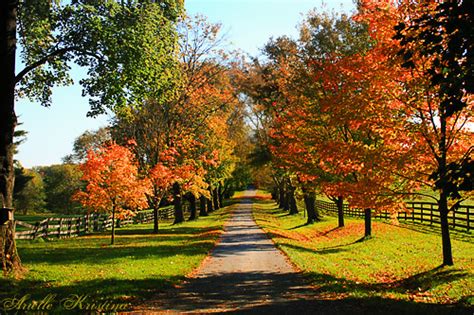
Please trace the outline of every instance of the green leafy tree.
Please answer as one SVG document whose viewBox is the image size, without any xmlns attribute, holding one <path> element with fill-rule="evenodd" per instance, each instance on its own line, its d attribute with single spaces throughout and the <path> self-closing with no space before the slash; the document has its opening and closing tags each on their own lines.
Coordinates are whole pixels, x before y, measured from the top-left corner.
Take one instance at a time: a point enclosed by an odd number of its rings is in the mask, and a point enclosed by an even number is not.
<svg viewBox="0 0 474 315">
<path fill-rule="evenodd" d="M 64 214 L 75 214 L 84 212 L 84 210 L 80 204 L 80 203 L 71 199 L 75 192 L 83 188 L 84 184 L 81 180 L 82 174 L 78 165 L 70 164 L 59 164 L 50 166 L 38 168 L 38 171 L 43 177 L 46 199 L 46 208 L 52 212 Z"/>
<path fill-rule="evenodd" d="M 44 212 L 46 203 L 44 198 L 46 198 L 43 180 L 41 176 L 37 171 L 20 168 L 16 168 L 16 178 L 14 198 L 14 203 L 15 209 L 25 215 L 29 212 Z"/>
</svg>

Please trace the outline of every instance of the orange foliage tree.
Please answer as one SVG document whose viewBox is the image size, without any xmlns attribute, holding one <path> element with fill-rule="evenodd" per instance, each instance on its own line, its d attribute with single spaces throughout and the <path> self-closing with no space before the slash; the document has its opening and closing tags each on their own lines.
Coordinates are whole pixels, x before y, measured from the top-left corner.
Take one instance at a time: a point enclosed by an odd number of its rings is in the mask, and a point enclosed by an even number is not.
<svg viewBox="0 0 474 315">
<path fill-rule="evenodd" d="M 122 219 L 134 215 L 134 211 L 148 207 L 145 195 L 150 189 L 149 181 L 140 179 L 138 172 L 138 166 L 135 160 L 133 153 L 126 147 L 112 143 L 102 147 L 95 151 L 89 150 L 85 163 L 80 166 L 83 173 L 82 180 L 88 182 L 85 190 L 77 193 L 74 198 L 79 201 L 87 208 L 97 212 L 111 212 L 112 216 L 112 221 L 111 244 L 114 245 L 116 219 Z"/>
<path fill-rule="evenodd" d="M 461 88 L 463 105 L 455 110 L 447 106 L 444 94 L 439 92 L 440 84 L 434 83 L 425 71 L 441 65 L 435 52 L 428 55 L 422 43 L 408 39 L 427 34 L 450 33 L 440 28 L 432 29 L 425 25 L 421 31 L 416 28 L 417 17 L 436 15 L 437 6 L 435 2 L 417 4 L 410 1 L 384 1 L 367 0 L 359 2 L 357 15 L 345 21 L 341 18 L 335 21 L 313 14 L 303 26 L 299 41 L 279 40 L 267 50 L 270 66 L 265 69 L 271 81 L 266 83 L 269 97 L 263 103 L 272 120 L 268 132 L 273 165 L 296 175 L 303 190 L 316 188 L 329 195 L 347 198 L 351 206 L 366 209 L 366 235 L 370 234 L 370 210 L 387 210 L 395 214 L 404 210 L 404 199 L 409 195 L 424 195 L 418 191 L 421 185 L 432 187 L 440 196 L 436 198 L 440 211 L 443 247 L 443 264 L 453 265 L 447 216 L 473 190 L 468 177 L 459 174 L 459 170 L 469 164 L 472 153 L 472 131 L 465 126 L 472 126 L 473 96 Z M 449 46 L 447 37 L 440 36 L 440 45 Z M 403 50 L 399 38 L 405 39 Z M 354 32 L 346 32 L 356 25 Z M 458 64 L 465 62 L 461 57 Z"/>
<path fill-rule="evenodd" d="M 411 140 L 419 157 L 410 164 L 411 172 L 402 175 L 405 179 L 419 183 L 432 188 L 436 194 L 428 196 L 436 200 L 439 210 L 443 250 L 443 265 L 453 265 L 448 218 L 448 212 L 456 210 L 458 205 L 473 193 L 472 171 L 462 169 L 472 164 L 472 145 L 473 131 L 468 127 L 473 125 L 474 99 L 471 89 L 462 87 L 462 81 L 470 75 L 466 67 L 468 48 L 459 48 L 460 43 L 472 46 L 472 35 L 465 26 L 473 23 L 461 25 L 448 23 L 451 18 L 466 19 L 466 15 L 461 15 L 457 10 L 468 7 L 461 2 L 451 1 L 444 2 L 432 1 L 416 3 L 409 1 L 400 1 L 395 4 L 391 1 L 378 2 L 371 0 L 365 0 L 360 2 L 361 8 L 360 18 L 368 24 L 371 36 L 377 40 L 377 49 L 385 52 L 386 60 L 396 71 L 388 74 L 387 78 L 396 89 L 389 94 L 396 102 L 401 118 L 405 123 L 405 133 Z M 443 50 L 449 54 L 461 50 L 459 55 L 453 54 L 449 63 L 443 62 Z M 454 76 L 456 83 L 450 87 L 449 79 L 457 71 L 461 71 Z M 442 12 L 445 5 L 452 7 L 453 12 Z M 451 36 L 455 36 L 457 43 L 451 42 Z M 452 99 L 453 87 L 458 89 Z M 425 24 L 426 18 L 432 21 Z"/>
</svg>

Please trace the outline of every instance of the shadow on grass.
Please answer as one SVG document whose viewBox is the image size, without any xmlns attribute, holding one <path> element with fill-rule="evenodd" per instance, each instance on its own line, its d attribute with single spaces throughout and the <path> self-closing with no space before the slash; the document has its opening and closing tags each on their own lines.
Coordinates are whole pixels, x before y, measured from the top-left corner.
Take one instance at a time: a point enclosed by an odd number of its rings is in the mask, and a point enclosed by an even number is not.
<svg viewBox="0 0 474 315">
<path fill-rule="evenodd" d="M 25 248 L 18 250 L 24 264 L 32 264 L 45 263 L 53 265 L 70 264 L 74 263 L 97 264 L 106 263 L 112 260 L 126 257 L 131 259 L 162 258 L 176 255 L 178 253 L 181 255 L 192 256 L 202 254 L 202 247 L 205 246 L 210 249 L 215 242 L 211 239 L 196 239 L 195 242 L 191 241 L 183 245 L 177 244 L 151 245 L 136 247 L 136 242 L 133 244 L 127 244 L 121 245 L 119 240 L 116 245 L 112 247 L 105 244 L 103 248 L 99 247 L 54 248 L 52 249 L 44 248 Z M 172 242 L 178 242 L 184 238 L 173 238 Z M 147 242 L 146 238 L 140 242 Z M 193 246 L 190 246 L 192 243 L 197 243 Z"/>
<path fill-rule="evenodd" d="M 369 298 L 349 298 L 337 300 L 316 299 L 304 300 L 295 300 L 285 301 L 273 304 L 262 305 L 223 312 L 221 313 L 225 314 L 319 314 L 344 315 L 348 314 L 355 315 L 365 315 L 369 314 L 392 315 L 406 314 L 415 315 L 445 315 L 449 314 L 454 315 L 471 315 L 473 311 L 461 306 L 442 305 L 429 303 L 419 303 L 408 301 L 403 301 L 385 298 L 375 297 Z"/>
<path fill-rule="evenodd" d="M 346 251 L 349 250 L 344 248 L 346 245 L 347 247 L 355 243 L 349 243 L 351 244 L 347 244 L 331 247 L 327 247 L 323 249 L 318 250 L 292 244 L 282 244 L 278 246 L 284 248 L 282 247 L 291 248 L 300 251 L 309 252 L 315 254 L 321 255 L 328 254 L 332 254 Z"/>
<path fill-rule="evenodd" d="M 404 279 L 390 282 L 370 283 L 359 283 L 344 278 L 334 277 L 335 276 L 319 273 L 307 273 L 308 276 L 317 287 L 316 292 L 321 293 L 328 294 L 336 292 L 341 293 L 373 294 L 376 293 L 408 293 L 417 294 L 429 290 L 445 283 L 468 277 L 468 272 L 457 269 L 447 269 L 443 267 L 438 267 L 431 270 L 419 273 Z"/>
<path fill-rule="evenodd" d="M 139 308 L 144 308 L 158 305 L 161 310 L 172 310 L 178 312 L 194 311 L 199 310 L 203 313 L 223 307 L 227 310 L 219 313 L 252 314 L 402 314 L 468 314 L 469 307 L 461 305 L 446 305 L 430 303 L 417 303 L 413 301 L 403 301 L 381 296 L 382 293 L 390 293 L 390 289 L 383 286 L 358 284 L 344 279 L 316 273 L 306 274 L 256 271 L 256 272 L 214 274 L 192 279 L 180 287 L 161 293 Z M 454 275 L 448 273 L 441 276 L 441 281 L 446 281 L 445 277 Z"/>
<path fill-rule="evenodd" d="M 411 230 L 425 234 L 432 234 L 439 235 L 441 234 L 441 230 L 439 226 L 426 224 L 417 222 L 411 222 L 407 220 L 400 220 L 398 227 L 406 229 Z M 454 229 L 450 229 L 450 235 L 451 239 L 457 240 L 470 243 L 474 243 L 474 238 L 472 232 L 462 231 Z"/>
<path fill-rule="evenodd" d="M 116 279 L 98 279 L 75 282 L 69 285 L 55 286 L 54 282 L 25 280 L 16 281 L 9 279 L 0 279 L 0 314 L 11 314 L 5 311 L 5 300 L 15 298 L 19 299 L 24 296 L 29 295 L 28 301 L 40 301 L 49 295 L 53 295 L 54 299 L 51 304 L 53 305 L 53 309 L 46 314 L 85 314 L 86 310 L 82 309 L 89 303 L 103 304 L 105 302 L 116 304 L 125 304 L 126 309 L 131 309 L 133 305 L 142 303 L 153 296 L 165 290 L 169 290 L 174 284 L 185 278 L 183 277 L 172 277 L 162 278 L 158 277 L 156 278 L 136 279 L 132 280 Z M 62 303 L 66 299 L 77 301 L 84 301 L 72 310 L 65 310 Z"/>
<path fill-rule="evenodd" d="M 202 227 L 184 226 L 169 227 L 159 230 L 159 234 L 153 234 L 152 225 L 129 226 L 116 230 L 116 238 L 115 245 L 110 246 L 110 231 L 78 238 L 29 241 L 24 241 L 25 246 L 19 245 L 19 252 L 24 264 L 32 264 L 45 263 L 53 265 L 69 264 L 74 263 L 97 264 L 106 263 L 114 259 L 126 257 L 132 259 L 160 258 L 172 256 L 178 254 L 192 256 L 202 254 L 203 247 L 211 249 L 218 236 L 220 228 L 206 226 Z M 224 215 L 217 212 L 216 215 Z M 30 243 L 36 243 L 32 247 Z"/>
</svg>

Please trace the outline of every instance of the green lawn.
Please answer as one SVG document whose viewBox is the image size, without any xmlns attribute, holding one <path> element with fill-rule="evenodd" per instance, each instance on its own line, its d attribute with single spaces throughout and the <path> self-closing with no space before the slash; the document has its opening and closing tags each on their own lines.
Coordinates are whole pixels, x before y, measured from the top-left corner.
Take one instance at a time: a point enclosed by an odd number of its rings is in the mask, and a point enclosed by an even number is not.
<svg viewBox="0 0 474 315">
<path fill-rule="evenodd" d="M 333 299 L 352 298 L 369 300 L 378 299 L 394 301 L 445 304 L 455 303 L 469 307 L 473 305 L 474 279 L 474 244 L 471 235 L 453 237 L 452 244 L 455 263 L 455 267 L 438 267 L 442 261 L 441 252 L 441 239 L 439 234 L 430 230 L 417 231 L 411 228 L 394 226 L 377 221 L 373 222 L 374 238 L 358 243 L 364 233 L 364 222 L 360 219 L 346 218 L 346 227 L 338 229 L 336 217 L 327 216 L 320 222 L 310 225 L 304 225 L 306 221 L 302 214 L 291 216 L 279 209 L 273 201 L 259 199 L 254 206 L 254 216 L 257 222 L 271 237 L 276 244 L 298 268 L 308 275 L 315 286 L 315 290 L 321 298 Z"/>
<path fill-rule="evenodd" d="M 223 225 L 228 216 L 228 206 L 198 220 L 175 225 L 168 223 L 161 224 L 159 235 L 152 234 L 152 224 L 131 225 L 117 230 L 116 245 L 110 246 L 110 233 L 99 234 L 70 239 L 46 241 L 18 241 L 19 254 L 24 265 L 28 270 L 23 279 L 19 280 L 0 278 L 0 301 L 5 298 L 18 297 L 28 293 L 32 295 L 32 299 L 40 300 L 49 294 L 57 294 L 57 301 L 73 295 L 88 295 L 89 301 L 112 301 L 116 303 L 137 303 L 177 283 L 198 266 L 214 245 L 223 229 Z M 59 307 L 56 312 L 63 312 Z"/>
</svg>

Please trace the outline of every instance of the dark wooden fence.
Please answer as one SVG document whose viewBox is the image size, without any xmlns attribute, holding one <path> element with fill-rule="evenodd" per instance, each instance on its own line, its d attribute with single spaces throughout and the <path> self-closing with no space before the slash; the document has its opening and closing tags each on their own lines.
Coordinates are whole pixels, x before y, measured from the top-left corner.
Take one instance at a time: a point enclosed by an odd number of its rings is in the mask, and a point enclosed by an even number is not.
<svg viewBox="0 0 474 315">
<path fill-rule="evenodd" d="M 402 212 L 398 213 L 397 218 L 400 221 L 407 221 L 423 223 L 434 225 L 440 225 L 440 216 L 437 204 L 428 202 L 407 202 L 407 207 L 410 212 Z M 474 227 L 474 206 L 460 205 L 456 211 L 449 212 L 448 217 L 449 223 L 452 228 L 464 229 L 468 231 L 472 230 Z M 328 212 L 337 212 L 337 206 L 332 202 L 317 200 L 316 205 L 317 209 Z M 351 208 L 346 204 L 343 205 L 345 215 L 363 217 L 364 213 L 363 209 L 357 209 Z M 394 218 L 389 212 L 375 212 L 373 217 L 389 220 Z"/>
<path fill-rule="evenodd" d="M 110 229 L 112 225 L 112 219 L 110 214 L 104 214 L 93 213 L 82 216 L 64 218 L 54 217 L 48 218 L 34 224 L 30 224 L 22 221 L 16 220 L 17 230 L 15 234 L 15 239 L 35 239 L 40 237 L 47 238 L 55 237 L 62 238 L 75 237 L 95 232 L 101 232 Z M 154 218 L 153 214 L 153 210 L 138 211 L 135 216 L 122 220 L 116 220 L 116 227 L 126 226 L 126 225 L 152 222 Z M 161 220 L 170 219 L 173 217 L 173 207 L 169 207 L 160 209 L 159 216 Z"/>
</svg>

